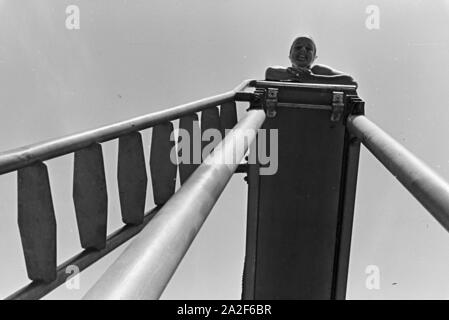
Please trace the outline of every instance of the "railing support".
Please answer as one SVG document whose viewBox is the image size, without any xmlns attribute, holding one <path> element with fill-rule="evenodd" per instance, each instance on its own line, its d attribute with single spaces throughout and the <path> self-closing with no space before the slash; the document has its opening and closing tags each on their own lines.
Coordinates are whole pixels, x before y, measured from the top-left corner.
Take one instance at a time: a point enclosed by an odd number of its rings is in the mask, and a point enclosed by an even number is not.
<svg viewBox="0 0 449 320">
<path fill-rule="evenodd" d="M 449 185 L 430 168 L 372 122 L 364 116 L 349 116 L 347 124 L 350 131 L 361 140 L 361 141 L 371 152 L 399 181 L 437 220 L 445 229 L 449 231 Z"/>
<path fill-rule="evenodd" d="M 250 110 L 245 118 L 241 120 L 209 157 L 200 166 L 160 210 L 150 223 L 136 238 L 90 290 L 83 299 L 158 299 L 162 293 L 214 205 L 242 159 L 265 119 L 265 114 L 263 110 Z M 232 164 L 224 163 L 221 159 L 235 159 Z"/>
</svg>

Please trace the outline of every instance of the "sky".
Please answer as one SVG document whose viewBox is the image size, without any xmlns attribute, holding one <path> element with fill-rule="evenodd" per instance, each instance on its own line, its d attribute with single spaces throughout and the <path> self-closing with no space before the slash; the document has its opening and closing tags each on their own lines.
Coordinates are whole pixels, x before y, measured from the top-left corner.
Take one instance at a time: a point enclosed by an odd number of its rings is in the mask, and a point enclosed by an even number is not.
<svg viewBox="0 0 449 320">
<path fill-rule="evenodd" d="M 288 65 L 288 51 L 293 38 L 307 33 L 317 41 L 318 63 L 326 64 L 351 74 L 359 83 L 358 93 L 366 102 L 366 115 L 428 164 L 444 178 L 449 181 L 449 149 L 446 145 L 449 116 L 446 73 L 449 69 L 449 0 L 369 0 L 315 1 L 285 0 L 278 1 L 258 0 L 154 0 L 150 1 L 112 0 L 83 1 L 41 0 L 0 0 L 0 151 L 105 125 L 227 91 L 247 78 L 262 79 L 267 65 Z M 354 222 L 347 295 L 347 299 L 449 299 L 449 235 L 366 149 L 362 148 Z M 240 299 L 244 255 L 246 212 L 246 185 L 242 175 L 235 175 L 218 202 L 162 296 L 163 299 Z M 17 224 L 16 173 L 0 175 L 0 258 L 0 297 L 4 297 L 28 283 Z M 72 197 L 73 155 L 47 161 L 58 227 L 58 263 L 63 262 L 80 250 Z M 116 178 L 116 141 L 103 143 L 109 203 L 108 229 L 110 233 L 121 225 Z M 63 285 L 45 298 L 50 299 L 79 299 L 125 247 L 123 246 L 81 274 L 79 290 L 69 290 Z M 65 8 L 76 4 L 80 10 L 80 30 L 67 30 Z M 367 289 L 366 267 L 376 265 L 380 272 L 380 289 Z M 368 29 L 366 7 L 376 5 L 379 9 L 379 29 Z M 150 129 L 143 132 L 146 160 L 149 154 Z M 151 186 L 149 182 L 146 208 L 152 208 Z"/>
</svg>

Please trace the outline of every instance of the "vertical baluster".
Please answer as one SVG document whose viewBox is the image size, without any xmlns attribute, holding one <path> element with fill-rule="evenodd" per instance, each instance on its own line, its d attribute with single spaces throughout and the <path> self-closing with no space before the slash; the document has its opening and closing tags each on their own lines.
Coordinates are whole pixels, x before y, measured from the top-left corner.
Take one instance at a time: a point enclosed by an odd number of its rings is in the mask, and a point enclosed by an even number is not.
<svg viewBox="0 0 449 320">
<path fill-rule="evenodd" d="M 219 112 L 218 107 L 212 107 L 202 111 L 201 118 L 201 130 L 202 146 L 202 150 L 203 160 L 208 156 L 215 146 L 216 147 L 220 143 L 221 139 L 221 132 Z M 208 130 L 213 129 L 215 130 Z"/>
<path fill-rule="evenodd" d="M 168 123 L 160 124 L 153 128 L 150 155 L 150 167 L 153 190 L 154 201 L 157 206 L 162 205 L 174 194 L 176 185 L 177 163 L 174 136 L 173 141 L 170 139 L 173 131 L 173 124 L 169 121 Z"/>
<path fill-rule="evenodd" d="M 180 179 L 181 184 L 183 184 L 197 167 L 198 167 L 201 162 L 201 135 L 197 114 L 193 114 L 182 117 L 180 120 L 179 127 L 180 128 L 178 146 L 178 156 Z"/>
<path fill-rule="evenodd" d="M 96 143 L 86 148 L 75 152 L 74 161 L 74 174 L 73 197 L 80 238 L 81 246 L 86 249 L 89 248 L 100 249 L 104 248 L 106 244 L 107 228 L 107 206 L 108 202 L 102 149 L 100 144 Z"/>
<path fill-rule="evenodd" d="M 18 224 L 24 253 L 28 276 L 32 280 L 50 282 L 56 279 L 56 223 L 47 167 L 41 161 L 30 166 L 18 170 Z"/>
<path fill-rule="evenodd" d="M 230 101 L 221 105 L 220 110 L 220 124 L 222 132 L 222 137 L 224 138 L 226 129 L 231 129 L 236 125 L 237 121 L 237 117 L 236 102 L 234 101 Z"/>
<path fill-rule="evenodd" d="M 118 165 L 118 172 L 117 172 L 122 219 L 125 224 L 139 224 L 143 222 L 144 214 L 147 183 L 147 175 L 143 150 L 142 138 L 140 132 L 135 132 L 119 138 Z"/>
</svg>

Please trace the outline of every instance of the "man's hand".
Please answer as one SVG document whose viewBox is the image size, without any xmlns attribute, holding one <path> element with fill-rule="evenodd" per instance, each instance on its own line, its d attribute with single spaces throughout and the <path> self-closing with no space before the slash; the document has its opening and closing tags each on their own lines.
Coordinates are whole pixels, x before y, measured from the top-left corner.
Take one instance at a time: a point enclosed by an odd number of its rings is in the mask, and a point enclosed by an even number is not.
<svg viewBox="0 0 449 320">
<path fill-rule="evenodd" d="M 294 67 L 288 67 L 287 70 L 290 73 L 296 76 L 297 77 L 305 76 L 309 76 L 312 75 L 312 71 L 308 68 L 302 67 L 298 67 L 292 68 Z"/>
<path fill-rule="evenodd" d="M 313 72 L 309 68 L 295 67 L 296 68 L 290 67 L 286 68 L 280 67 L 270 67 L 266 69 L 265 78 L 266 80 L 283 81 L 306 82 L 314 76 Z"/>
<path fill-rule="evenodd" d="M 265 78 L 266 80 L 279 81 L 297 81 L 297 77 L 293 74 L 287 71 L 287 69 L 282 67 L 268 67 L 265 74 Z"/>
</svg>

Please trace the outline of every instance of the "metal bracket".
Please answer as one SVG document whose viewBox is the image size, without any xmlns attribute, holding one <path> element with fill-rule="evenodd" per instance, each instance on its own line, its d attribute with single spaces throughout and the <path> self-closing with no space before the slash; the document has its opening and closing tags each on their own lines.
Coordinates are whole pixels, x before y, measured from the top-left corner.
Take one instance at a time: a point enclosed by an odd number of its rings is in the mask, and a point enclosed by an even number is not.
<svg viewBox="0 0 449 320">
<path fill-rule="evenodd" d="M 266 95 L 266 89 L 262 88 L 256 88 L 254 92 L 255 93 L 251 93 L 251 99 L 249 100 L 250 104 L 250 107 L 246 110 L 257 109 L 264 109 L 264 103 Z"/>
<path fill-rule="evenodd" d="M 345 107 L 343 123 L 345 126 L 349 115 L 364 115 L 364 107 L 365 103 L 358 95 L 354 94 L 347 94 L 345 98 L 345 103 L 346 107 Z"/>
<path fill-rule="evenodd" d="M 344 92 L 336 91 L 334 91 L 333 94 L 332 108 L 332 112 L 330 120 L 333 122 L 339 122 L 343 114 L 344 110 L 345 103 L 344 102 Z"/>
<path fill-rule="evenodd" d="M 268 88 L 267 96 L 266 101 L 266 114 L 268 118 L 274 118 L 276 115 L 276 107 L 278 103 L 278 95 L 279 89 L 275 88 Z"/>
<path fill-rule="evenodd" d="M 278 95 L 279 89 L 275 88 L 267 88 L 269 89 L 261 88 L 256 88 L 253 95 L 253 99 L 251 101 L 249 109 L 264 109 L 268 118 L 272 118 L 276 116 L 276 107 L 278 104 Z"/>
<path fill-rule="evenodd" d="M 346 103 L 349 107 L 348 113 L 351 114 L 355 114 L 359 115 L 360 114 L 364 114 L 364 107 L 365 103 L 361 98 L 356 95 L 347 95 L 346 101 L 348 101 Z"/>
</svg>

